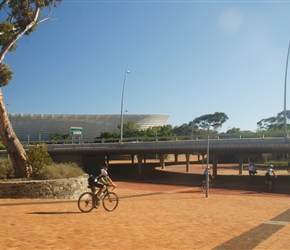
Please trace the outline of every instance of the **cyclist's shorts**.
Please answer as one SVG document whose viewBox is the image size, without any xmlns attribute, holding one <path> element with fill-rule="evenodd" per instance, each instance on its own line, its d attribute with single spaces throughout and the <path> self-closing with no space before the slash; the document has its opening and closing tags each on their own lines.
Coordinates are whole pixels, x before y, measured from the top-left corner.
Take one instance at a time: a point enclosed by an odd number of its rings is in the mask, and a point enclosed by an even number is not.
<svg viewBox="0 0 290 250">
<path fill-rule="evenodd" d="M 271 174 L 267 173 L 265 175 L 267 181 L 271 181 L 272 180 L 270 175 Z"/>
<path fill-rule="evenodd" d="M 105 185 L 103 183 L 99 182 L 95 182 L 94 181 L 93 186 L 100 188 L 101 188 Z"/>
</svg>

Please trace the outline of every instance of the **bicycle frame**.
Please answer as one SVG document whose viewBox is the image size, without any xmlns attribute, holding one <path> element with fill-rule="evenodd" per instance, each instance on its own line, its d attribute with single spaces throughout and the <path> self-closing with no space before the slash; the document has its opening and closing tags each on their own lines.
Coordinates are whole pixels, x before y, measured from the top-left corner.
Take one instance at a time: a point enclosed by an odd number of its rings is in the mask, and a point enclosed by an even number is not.
<svg viewBox="0 0 290 250">
<path fill-rule="evenodd" d="M 106 186 L 106 188 L 101 195 L 100 200 L 104 200 L 103 199 L 109 192 L 109 185 L 108 184 L 104 185 Z M 97 188 L 94 186 L 90 188 L 92 189 L 91 190 L 94 195 L 95 196 L 96 196 L 95 192 Z M 112 190 L 113 191 L 115 188 L 112 189 Z"/>
</svg>

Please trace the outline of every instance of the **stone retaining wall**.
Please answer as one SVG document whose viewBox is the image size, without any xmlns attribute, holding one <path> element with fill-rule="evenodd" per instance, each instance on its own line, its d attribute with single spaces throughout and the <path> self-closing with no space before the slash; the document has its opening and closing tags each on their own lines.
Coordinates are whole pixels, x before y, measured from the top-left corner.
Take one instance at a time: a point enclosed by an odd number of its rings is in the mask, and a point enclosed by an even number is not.
<svg viewBox="0 0 290 250">
<path fill-rule="evenodd" d="M 85 174 L 81 176 L 76 178 L 61 179 L 51 180 L 28 180 L 24 181 L 20 180 L 0 181 L 0 198 L 22 198 L 45 199 L 78 199 L 83 192 L 88 191 L 88 182 L 87 180 L 89 175 Z"/>
</svg>

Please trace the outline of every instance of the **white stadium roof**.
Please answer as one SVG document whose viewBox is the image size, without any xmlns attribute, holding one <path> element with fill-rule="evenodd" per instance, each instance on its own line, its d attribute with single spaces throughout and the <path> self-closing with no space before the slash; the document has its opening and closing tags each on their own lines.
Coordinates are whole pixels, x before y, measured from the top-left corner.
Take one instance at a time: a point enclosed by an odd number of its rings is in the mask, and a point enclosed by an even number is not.
<svg viewBox="0 0 290 250">
<path fill-rule="evenodd" d="M 110 132 L 119 131 L 118 126 L 120 123 L 120 115 L 87 115 L 43 114 L 14 114 L 10 113 L 8 116 L 10 121 L 17 136 L 20 141 L 30 141 L 51 140 L 51 133 L 66 134 L 70 134 L 71 130 L 71 127 L 82 127 L 82 132 L 81 139 L 90 141 L 99 136 L 101 132 Z M 134 122 L 139 125 L 142 130 L 156 126 L 164 126 L 169 116 L 167 115 L 143 114 L 127 114 L 123 116 L 123 123 Z"/>
</svg>

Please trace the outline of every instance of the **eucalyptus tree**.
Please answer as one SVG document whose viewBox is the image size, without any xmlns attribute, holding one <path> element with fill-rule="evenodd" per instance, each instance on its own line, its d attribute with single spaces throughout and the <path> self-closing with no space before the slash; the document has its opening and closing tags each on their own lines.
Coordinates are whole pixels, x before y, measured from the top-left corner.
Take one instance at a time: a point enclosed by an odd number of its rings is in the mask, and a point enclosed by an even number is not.
<svg viewBox="0 0 290 250">
<path fill-rule="evenodd" d="M 6 53 L 15 51 L 17 47 L 16 44 L 21 37 L 25 35 L 29 35 L 36 30 L 37 26 L 42 22 L 50 19 L 52 8 L 58 6 L 62 0 L 4 0 L 0 2 L 0 50 L 0 87 L 7 86 L 12 78 L 13 72 L 9 66 L 3 62 Z M 2 94 L 0 90 L 0 134 L 2 141 L 5 146 L 13 164 L 15 177 L 29 177 L 32 172 L 32 168 L 29 163 L 27 155 L 23 147 L 17 137 L 9 120 L 6 110 Z"/>
<path fill-rule="evenodd" d="M 225 113 L 221 112 L 216 112 L 213 114 L 206 114 L 201 116 L 194 119 L 193 122 L 194 123 L 200 128 L 204 130 L 208 129 L 210 125 L 218 124 L 222 125 L 224 123 L 228 120 L 228 116 Z"/>
<path fill-rule="evenodd" d="M 257 121 L 257 125 L 260 130 L 273 131 L 282 131 L 284 126 L 284 111 L 282 111 L 275 116 L 263 119 L 258 122 Z M 290 111 L 288 110 L 286 111 L 287 117 L 288 119 L 289 117 Z"/>
</svg>

